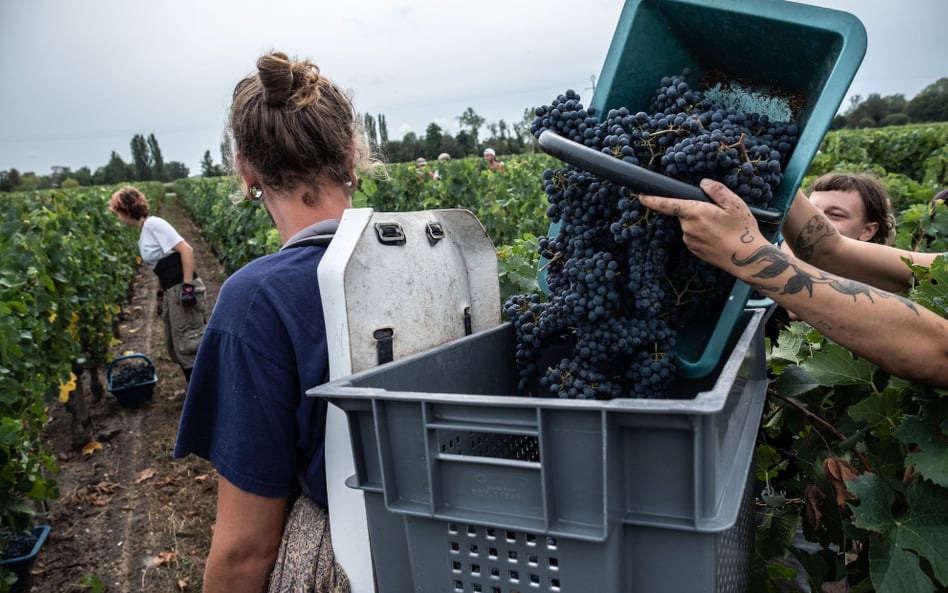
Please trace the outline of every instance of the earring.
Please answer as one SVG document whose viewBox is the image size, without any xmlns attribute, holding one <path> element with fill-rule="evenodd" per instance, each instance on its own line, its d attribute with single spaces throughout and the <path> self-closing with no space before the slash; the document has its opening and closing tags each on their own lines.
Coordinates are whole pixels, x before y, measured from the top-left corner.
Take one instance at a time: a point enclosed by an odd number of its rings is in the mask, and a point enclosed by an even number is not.
<svg viewBox="0 0 948 593">
<path fill-rule="evenodd" d="M 262 198 L 263 194 L 263 190 L 257 185 L 253 185 L 250 189 L 250 196 L 252 200 L 258 200 Z"/>
</svg>

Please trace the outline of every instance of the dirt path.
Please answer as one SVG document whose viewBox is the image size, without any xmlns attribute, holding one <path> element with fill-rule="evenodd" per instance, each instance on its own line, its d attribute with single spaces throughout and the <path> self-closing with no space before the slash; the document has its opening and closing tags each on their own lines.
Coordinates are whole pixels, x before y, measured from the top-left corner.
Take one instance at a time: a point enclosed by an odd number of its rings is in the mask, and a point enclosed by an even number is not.
<svg viewBox="0 0 948 593">
<path fill-rule="evenodd" d="M 121 407 L 108 391 L 96 402 L 88 387 L 88 377 L 84 377 L 84 393 L 93 423 L 92 437 L 103 447 L 87 455 L 71 445 L 70 416 L 61 403 L 51 404 L 45 433 L 56 454 L 60 472 L 55 476 L 61 497 L 51 503 L 46 519 L 52 530 L 33 568 L 32 591 L 45 593 L 134 592 L 198 592 L 211 534 L 216 500 L 216 475 L 208 462 L 194 458 L 173 460 L 172 452 L 185 385 L 181 371 L 166 354 L 162 322 L 156 314 L 156 277 L 149 269 L 141 267 L 135 283 L 131 302 L 124 308 L 114 357 L 129 352 L 143 353 L 154 362 L 159 376 L 151 402 L 139 407 Z M 156 214 L 168 220 L 195 249 L 196 268 L 207 286 L 208 304 L 214 303 L 225 272 L 174 195 L 169 196 Z M 100 369 L 101 382 L 106 385 L 105 369 Z"/>
</svg>

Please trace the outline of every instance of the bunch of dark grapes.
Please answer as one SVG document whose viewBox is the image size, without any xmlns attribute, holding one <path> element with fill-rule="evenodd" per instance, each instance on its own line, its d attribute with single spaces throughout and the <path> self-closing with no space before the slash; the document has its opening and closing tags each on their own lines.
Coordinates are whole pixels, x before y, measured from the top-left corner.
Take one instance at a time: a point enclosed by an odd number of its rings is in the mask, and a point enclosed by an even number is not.
<svg viewBox="0 0 948 593">
<path fill-rule="evenodd" d="M 153 381 L 155 377 L 153 368 L 147 365 L 125 365 L 112 375 L 110 380 L 112 390 L 118 390 L 147 384 Z"/>
<path fill-rule="evenodd" d="M 550 295 L 515 295 L 505 305 L 505 314 L 513 323 L 517 337 L 516 363 L 520 374 L 520 388 L 523 393 L 569 398 L 608 399 L 619 397 L 664 398 L 676 376 L 678 334 L 691 323 L 711 323 L 725 302 L 733 282 L 726 274 L 694 257 L 683 245 L 678 220 L 645 209 L 631 190 L 571 166 L 544 171 L 543 182 L 549 204 L 547 215 L 551 222 L 558 223 L 558 235 L 538 238 L 539 254 L 548 261 L 545 270 Z M 770 121 L 766 115 L 739 112 L 709 99 L 686 83 L 687 71 L 680 75 L 664 77 L 650 102 L 650 112 L 632 112 L 625 108 L 611 109 L 600 122 L 593 108 L 585 109 L 578 94 L 570 90 L 538 109 L 530 131 L 536 136 L 547 130 L 622 160 L 694 185 L 706 177 L 720 180 L 751 205 L 768 207 L 782 179 L 782 171 L 798 138 L 796 124 Z M 558 360 L 546 361 L 544 352 L 567 353 Z"/>
</svg>

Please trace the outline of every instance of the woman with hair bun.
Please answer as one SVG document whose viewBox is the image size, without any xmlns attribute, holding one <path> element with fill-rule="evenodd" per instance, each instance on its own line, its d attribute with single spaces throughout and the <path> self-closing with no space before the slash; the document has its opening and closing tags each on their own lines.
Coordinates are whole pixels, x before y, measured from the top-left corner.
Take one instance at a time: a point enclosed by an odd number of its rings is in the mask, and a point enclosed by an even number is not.
<svg viewBox="0 0 948 593">
<path fill-rule="evenodd" d="M 324 451 L 326 401 L 305 396 L 305 391 L 330 378 L 325 327 L 316 270 L 344 210 L 350 207 L 358 172 L 381 165 L 371 159 L 350 98 L 312 63 L 275 52 L 258 58 L 257 71 L 237 83 L 227 125 L 235 148 L 235 168 L 248 197 L 264 206 L 284 242 L 279 252 L 259 258 L 237 271 L 223 284 L 196 361 L 180 424 L 174 456 L 198 455 L 211 461 L 219 474 L 216 522 L 204 577 L 204 592 L 319 591 L 348 592 L 349 580 L 333 557 L 328 519 Z"/>
</svg>

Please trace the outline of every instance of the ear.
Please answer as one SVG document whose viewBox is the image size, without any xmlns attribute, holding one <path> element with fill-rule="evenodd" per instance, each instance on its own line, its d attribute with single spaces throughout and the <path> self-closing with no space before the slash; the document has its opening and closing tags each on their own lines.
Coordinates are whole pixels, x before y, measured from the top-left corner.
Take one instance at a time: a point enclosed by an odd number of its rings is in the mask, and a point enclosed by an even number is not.
<svg viewBox="0 0 948 593">
<path fill-rule="evenodd" d="M 872 239 L 879 230 L 879 223 L 875 222 L 871 222 L 864 225 L 863 229 L 860 233 L 858 237 L 858 241 L 868 241 Z"/>
<path fill-rule="evenodd" d="M 237 171 L 241 178 L 244 185 L 244 193 L 249 195 L 249 189 L 254 185 L 259 184 L 259 180 L 253 169 L 242 156 L 239 152 L 235 157 L 235 162 Z"/>
</svg>

